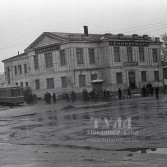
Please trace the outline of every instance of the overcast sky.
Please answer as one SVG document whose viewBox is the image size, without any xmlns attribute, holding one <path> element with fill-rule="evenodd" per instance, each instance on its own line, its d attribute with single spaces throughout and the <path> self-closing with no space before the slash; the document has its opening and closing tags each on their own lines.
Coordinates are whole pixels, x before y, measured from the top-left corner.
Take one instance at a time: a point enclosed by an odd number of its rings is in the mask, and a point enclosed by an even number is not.
<svg viewBox="0 0 167 167">
<path fill-rule="evenodd" d="M 128 34 L 132 34 L 136 33 L 140 35 L 147 34 L 151 36 L 160 36 L 167 32 L 167 0 L 0 0 L 0 60 L 1 60 L 17 55 L 18 51 L 22 53 L 26 47 L 34 41 L 38 36 L 44 32 L 74 32 L 83 33 L 83 25 L 87 25 L 89 28 L 89 33 L 104 33 L 109 32 L 114 34 L 121 33 Z M 3 63 L 0 63 L 0 72 L 4 71 Z"/>
</svg>

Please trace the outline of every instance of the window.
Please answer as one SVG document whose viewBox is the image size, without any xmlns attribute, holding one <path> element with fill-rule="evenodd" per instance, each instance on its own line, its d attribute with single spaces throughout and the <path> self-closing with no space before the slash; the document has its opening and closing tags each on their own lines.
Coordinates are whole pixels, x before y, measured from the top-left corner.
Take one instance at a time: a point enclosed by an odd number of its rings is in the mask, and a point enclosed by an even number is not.
<svg viewBox="0 0 167 167">
<path fill-rule="evenodd" d="M 14 66 L 15 71 L 15 75 L 17 75 L 17 66 Z"/>
<path fill-rule="evenodd" d="M 116 72 L 116 76 L 117 82 L 118 84 L 122 83 L 122 72 L 118 72 L 117 74 Z"/>
<path fill-rule="evenodd" d="M 120 62 L 120 54 L 119 47 L 114 47 L 114 56 L 115 62 Z"/>
<path fill-rule="evenodd" d="M 76 48 L 76 52 L 77 60 L 77 64 L 84 64 L 83 57 L 83 49 L 81 48 Z"/>
<path fill-rule="evenodd" d="M 155 63 L 159 60 L 158 59 L 157 49 L 152 49 L 153 62 Z"/>
<path fill-rule="evenodd" d="M 25 82 L 26 87 L 28 87 L 28 82 Z"/>
<path fill-rule="evenodd" d="M 27 73 L 27 66 L 28 65 L 24 64 L 24 73 Z"/>
<path fill-rule="evenodd" d="M 34 68 L 35 70 L 39 69 L 39 68 L 38 55 L 35 55 L 34 58 Z"/>
<path fill-rule="evenodd" d="M 35 81 L 36 90 L 40 90 L 40 81 L 41 80 L 37 79 Z"/>
<path fill-rule="evenodd" d="M 141 81 L 146 81 L 146 71 L 141 71 Z"/>
<path fill-rule="evenodd" d="M 159 81 L 159 71 L 154 71 L 154 75 L 155 81 Z"/>
<path fill-rule="evenodd" d="M 94 50 L 95 49 L 91 48 L 87 51 L 89 51 L 89 63 L 91 64 L 95 64 L 95 57 Z"/>
<path fill-rule="evenodd" d="M 66 88 L 67 86 L 67 81 L 66 77 L 61 77 L 62 88 Z"/>
<path fill-rule="evenodd" d="M 127 61 L 129 62 L 133 62 L 132 48 L 133 47 L 127 47 Z"/>
<path fill-rule="evenodd" d="M 47 84 L 47 89 L 53 89 L 54 87 L 54 78 L 48 78 L 47 80 L 46 78 Z"/>
<path fill-rule="evenodd" d="M 66 59 L 65 50 L 60 50 L 60 58 L 61 66 L 65 66 L 66 64 Z"/>
<path fill-rule="evenodd" d="M 46 52 L 45 57 L 46 68 L 50 68 L 54 66 L 53 65 L 52 53 L 50 52 L 51 53 L 47 53 Z"/>
<path fill-rule="evenodd" d="M 23 88 L 23 82 L 20 82 L 20 84 Z"/>
<path fill-rule="evenodd" d="M 97 78 L 97 74 L 91 74 L 91 81 L 94 80 L 98 79 Z"/>
<path fill-rule="evenodd" d="M 79 87 L 83 87 L 87 85 L 86 84 L 85 75 L 79 75 Z"/>
<path fill-rule="evenodd" d="M 144 61 L 144 48 L 143 47 L 139 47 L 139 56 L 140 62 Z"/>
<path fill-rule="evenodd" d="M 18 83 L 15 83 L 15 85 L 18 85 Z"/>
<path fill-rule="evenodd" d="M 19 74 L 22 74 L 22 69 L 21 65 L 18 66 Z"/>
</svg>

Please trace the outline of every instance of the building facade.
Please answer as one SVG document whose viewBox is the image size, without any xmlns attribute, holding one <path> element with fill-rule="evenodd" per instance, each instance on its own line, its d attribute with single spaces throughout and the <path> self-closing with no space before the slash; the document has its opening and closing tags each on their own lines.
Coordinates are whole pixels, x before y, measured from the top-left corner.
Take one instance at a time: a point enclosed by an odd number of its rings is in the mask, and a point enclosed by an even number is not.
<svg viewBox="0 0 167 167">
<path fill-rule="evenodd" d="M 129 35 L 117 34 L 119 35 L 107 34 L 88 34 L 88 29 L 84 27 L 84 34 L 72 33 L 67 33 L 45 32 L 38 37 L 32 44 L 25 49 L 24 53 L 10 58 L 3 61 L 5 70 L 6 85 L 19 85 L 31 87 L 34 93 L 36 93 L 38 97 L 43 97 L 45 92 L 56 92 L 56 94 L 61 94 L 73 90 L 76 92 L 82 92 L 83 88 L 90 90 L 92 89 L 90 80 L 100 79 L 104 81 L 103 83 L 104 89 L 109 89 L 112 91 L 116 91 L 120 86 L 123 90 L 129 87 L 134 88 L 140 88 L 150 82 L 155 86 L 157 85 L 162 86 L 163 80 L 160 53 L 161 43 L 158 37 L 153 40 L 148 35 L 138 36 L 137 34 Z"/>
</svg>

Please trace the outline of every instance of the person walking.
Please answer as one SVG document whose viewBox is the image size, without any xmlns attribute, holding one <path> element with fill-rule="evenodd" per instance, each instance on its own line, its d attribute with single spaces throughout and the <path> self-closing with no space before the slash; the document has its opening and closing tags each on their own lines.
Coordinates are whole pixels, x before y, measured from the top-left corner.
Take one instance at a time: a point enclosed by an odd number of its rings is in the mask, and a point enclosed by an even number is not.
<svg viewBox="0 0 167 167">
<path fill-rule="evenodd" d="M 119 98 L 121 101 L 122 93 L 121 88 L 119 88 L 118 91 Z"/>
<path fill-rule="evenodd" d="M 71 91 L 70 97 L 71 95 L 71 100 L 74 104 L 76 97 L 76 95 L 74 91 Z"/>
<path fill-rule="evenodd" d="M 107 89 L 106 94 L 107 99 L 108 101 L 110 97 L 110 93 L 109 89 Z"/>
<path fill-rule="evenodd" d="M 56 95 L 54 91 L 53 96 L 53 102 L 56 103 Z"/>
<path fill-rule="evenodd" d="M 127 97 L 130 97 L 131 99 L 131 89 L 129 87 L 127 91 L 128 91 L 128 93 Z"/>
<path fill-rule="evenodd" d="M 159 96 L 158 97 L 159 91 L 159 87 L 155 87 L 155 91 L 157 101 L 158 100 Z"/>
</svg>

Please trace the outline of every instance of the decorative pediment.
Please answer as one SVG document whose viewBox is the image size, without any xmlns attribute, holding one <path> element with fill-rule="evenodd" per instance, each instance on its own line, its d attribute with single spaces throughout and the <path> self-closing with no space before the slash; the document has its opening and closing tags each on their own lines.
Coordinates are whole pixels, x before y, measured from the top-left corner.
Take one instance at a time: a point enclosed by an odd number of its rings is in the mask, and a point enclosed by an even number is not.
<svg viewBox="0 0 167 167">
<path fill-rule="evenodd" d="M 25 49 L 26 50 L 39 48 L 44 46 L 48 46 L 54 44 L 58 44 L 63 42 L 66 41 L 66 40 L 62 38 L 57 36 L 51 35 L 48 33 L 44 33 L 38 37 L 30 46 Z"/>
</svg>

